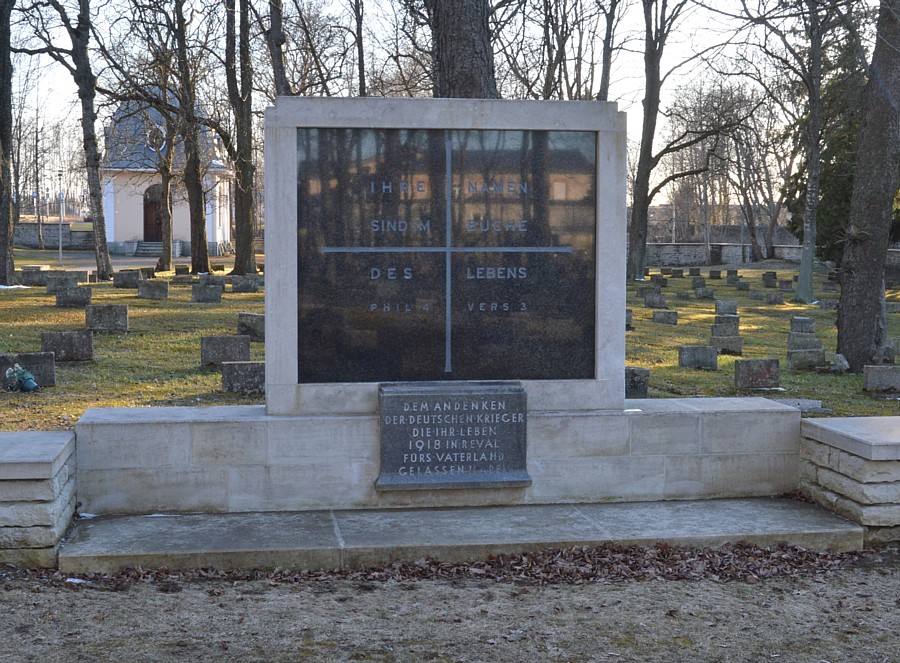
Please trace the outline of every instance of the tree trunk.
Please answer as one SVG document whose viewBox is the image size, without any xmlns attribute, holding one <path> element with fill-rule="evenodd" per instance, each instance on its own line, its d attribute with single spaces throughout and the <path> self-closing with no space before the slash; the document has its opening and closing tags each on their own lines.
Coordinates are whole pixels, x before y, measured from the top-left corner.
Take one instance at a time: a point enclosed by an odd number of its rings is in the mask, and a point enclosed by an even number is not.
<svg viewBox="0 0 900 663">
<path fill-rule="evenodd" d="M 823 122 L 823 112 L 821 96 L 823 29 L 819 14 L 818 0 L 806 0 L 809 14 L 809 69 L 806 83 L 809 99 L 807 134 L 807 185 L 803 215 L 803 239 L 800 270 L 796 290 L 795 301 L 808 305 L 814 301 L 813 280 L 813 265 L 816 253 L 817 211 L 819 205 L 821 137 Z"/>
<path fill-rule="evenodd" d="M 229 99 L 235 117 L 236 151 L 234 157 L 234 165 L 236 172 L 235 201 L 235 260 L 232 274 L 240 275 L 256 273 L 253 237 L 254 215 L 253 193 L 254 187 L 254 165 L 252 159 L 252 68 L 250 60 L 249 0 L 239 0 L 238 63 L 235 67 L 235 0 L 226 0 L 226 75 Z M 240 81 L 236 80 L 239 67 Z"/>
<path fill-rule="evenodd" d="M 179 82 L 178 98 L 182 117 L 182 132 L 185 155 L 185 166 L 183 178 L 187 193 L 191 233 L 191 261 L 193 273 L 208 273 L 210 269 L 206 229 L 205 205 L 200 154 L 200 127 L 196 115 L 196 103 L 193 80 L 187 50 L 187 23 L 184 17 L 184 0 L 177 0 L 174 7 L 175 21 L 173 36 L 176 42 L 176 54 Z"/>
<path fill-rule="evenodd" d="M 643 102 L 643 116 L 640 151 L 633 189 L 631 224 L 629 228 L 627 278 L 634 280 L 643 278 L 645 264 L 649 209 L 651 198 L 649 194 L 651 174 L 654 166 L 652 152 L 660 100 L 660 59 L 662 52 L 658 46 L 653 26 L 652 3 L 644 0 L 645 32 L 644 62 L 645 68 L 645 96 Z"/>
<path fill-rule="evenodd" d="M 282 0 L 270 0 L 270 28 L 266 34 L 268 47 L 273 69 L 273 74 L 276 96 L 289 96 L 293 94 L 286 76 L 283 48 L 286 38 L 283 28 L 283 5 Z"/>
<path fill-rule="evenodd" d="M 857 153 L 849 221 L 840 273 L 841 295 L 838 310 L 838 352 L 844 355 L 853 371 L 860 372 L 866 364 L 879 362 L 887 331 L 884 301 L 884 268 L 889 241 L 893 202 L 900 185 L 900 58 L 900 0 L 881 0 L 876 42 L 868 82 L 863 94 L 863 115 L 858 138 Z"/>
<path fill-rule="evenodd" d="M 488 0 L 424 0 L 429 15 L 433 38 L 434 97 L 485 98 L 498 98 L 489 21 L 490 13 L 490 4 Z"/>
<path fill-rule="evenodd" d="M 72 46 L 71 56 L 74 67 L 74 76 L 82 111 L 81 119 L 83 143 L 88 183 L 89 207 L 93 228 L 94 249 L 98 281 L 111 280 L 113 271 L 108 250 L 103 203 L 103 195 L 100 174 L 100 152 L 95 129 L 96 115 L 94 104 L 96 93 L 96 78 L 92 70 L 88 45 L 91 29 L 90 0 L 79 0 L 79 10 L 77 28 L 69 30 Z"/>
<path fill-rule="evenodd" d="M 362 0 L 353 0 L 353 9 L 355 25 L 355 41 L 357 56 L 358 94 L 361 97 L 367 97 L 363 33 L 364 4 Z"/>
<path fill-rule="evenodd" d="M 12 137 L 12 87 L 13 69 L 11 59 L 11 30 L 10 21 L 14 0 L 0 0 L 0 285 L 15 285 L 13 249 L 14 230 L 12 212 L 12 186 L 11 177 Z"/>
</svg>

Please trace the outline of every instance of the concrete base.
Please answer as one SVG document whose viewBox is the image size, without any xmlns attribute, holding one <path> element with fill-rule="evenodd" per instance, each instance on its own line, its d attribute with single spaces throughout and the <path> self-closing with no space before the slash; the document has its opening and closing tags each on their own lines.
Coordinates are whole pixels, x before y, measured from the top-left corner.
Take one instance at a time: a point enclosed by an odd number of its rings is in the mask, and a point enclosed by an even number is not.
<svg viewBox="0 0 900 663">
<path fill-rule="evenodd" d="M 817 550 L 849 551 L 861 548 L 863 529 L 808 503 L 787 499 L 752 499 L 616 504 L 590 504 L 429 510 L 333 511 L 204 515 L 106 517 L 81 522 L 59 553 L 59 570 L 64 573 L 112 573 L 130 567 L 184 569 L 204 567 L 223 568 L 341 569 L 385 565 L 397 560 L 409 562 L 427 556 L 447 563 L 483 559 L 491 554 L 515 553 L 546 548 L 605 544 L 650 546 L 663 542 L 677 546 L 714 547 L 730 542 L 745 541 L 765 546 L 782 542 Z"/>
<path fill-rule="evenodd" d="M 100 514 L 139 514 L 159 511 L 180 512 L 292 511 L 331 508 L 433 507 L 638 501 L 779 495 L 794 490 L 797 486 L 800 412 L 761 397 L 627 400 L 626 410 L 569 412 L 529 410 L 527 428 L 527 469 L 534 483 L 528 488 L 378 492 L 374 486 L 379 473 L 379 422 L 376 414 L 271 416 L 256 406 L 89 409 L 77 423 L 78 495 L 85 511 Z"/>
</svg>

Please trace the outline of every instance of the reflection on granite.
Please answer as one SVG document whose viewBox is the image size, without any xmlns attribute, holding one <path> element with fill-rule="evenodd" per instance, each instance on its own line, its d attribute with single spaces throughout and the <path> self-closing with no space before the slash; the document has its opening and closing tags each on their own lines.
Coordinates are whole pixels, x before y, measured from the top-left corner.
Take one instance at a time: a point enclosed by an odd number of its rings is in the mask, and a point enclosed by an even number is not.
<svg viewBox="0 0 900 663">
<path fill-rule="evenodd" d="M 592 132 L 298 129 L 299 373 L 301 383 L 324 382 L 593 378 L 594 374 L 595 297 L 596 139 Z"/>
</svg>

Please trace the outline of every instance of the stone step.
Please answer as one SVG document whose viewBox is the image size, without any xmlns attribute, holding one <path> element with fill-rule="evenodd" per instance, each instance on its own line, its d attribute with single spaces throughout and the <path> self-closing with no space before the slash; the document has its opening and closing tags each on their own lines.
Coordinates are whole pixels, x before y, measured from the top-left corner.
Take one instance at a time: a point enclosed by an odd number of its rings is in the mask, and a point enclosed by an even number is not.
<svg viewBox="0 0 900 663">
<path fill-rule="evenodd" d="M 786 498 L 749 498 L 682 501 L 428 509 L 410 509 L 127 516 L 104 516 L 81 520 L 59 551 L 58 563 L 61 573 L 111 573 L 130 567 L 181 569 L 198 568 L 245 568 L 338 569 L 385 565 L 397 560 L 412 561 L 426 556 L 449 562 L 482 559 L 491 554 L 512 553 L 556 547 L 606 544 L 651 546 L 663 542 L 676 546 L 715 547 L 730 542 L 744 541 L 765 546 L 783 542 L 810 549 L 846 551 L 863 547 L 863 528 L 810 503 Z"/>
<path fill-rule="evenodd" d="M 153 257 L 162 256 L 162 242 L 148 242 L 142 241 L 138 243 L 135 252 L 135 256 Z"/>
</svg>

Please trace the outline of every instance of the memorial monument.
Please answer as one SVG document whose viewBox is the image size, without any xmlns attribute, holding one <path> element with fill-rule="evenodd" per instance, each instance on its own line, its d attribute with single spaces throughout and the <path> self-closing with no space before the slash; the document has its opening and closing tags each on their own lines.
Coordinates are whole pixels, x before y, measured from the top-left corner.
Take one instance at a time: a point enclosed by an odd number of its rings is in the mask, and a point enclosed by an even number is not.
<svg viewBox="0 0 900 663">
<path fill-rule="evenodd" d="M 77 423 L 78 500 L 92 513 L 221 512 L 601 502 L 783 494 L 797 487 L 800 413 L 762 398 L 625 399 L 626 117 L 613 103 L 399 98 L 324 99 L 281 97 L 266 115 L 266 405 L 90 410 Z"/>
</svg>

